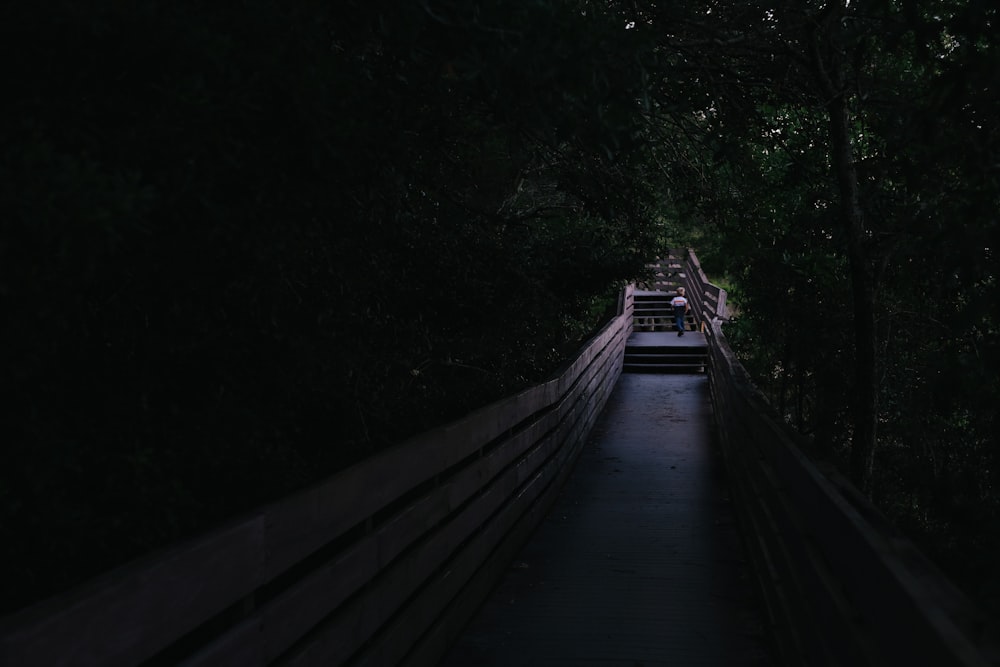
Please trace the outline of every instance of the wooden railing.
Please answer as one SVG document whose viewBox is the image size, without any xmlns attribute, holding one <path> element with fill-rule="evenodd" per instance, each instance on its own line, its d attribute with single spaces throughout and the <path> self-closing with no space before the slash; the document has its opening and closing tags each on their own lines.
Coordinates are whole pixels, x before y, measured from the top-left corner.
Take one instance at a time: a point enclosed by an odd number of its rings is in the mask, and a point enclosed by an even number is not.
<svg viewBox="0 0 1000 667">
<path fill-rule="evenodd" d="M 670 292 L 679 287 L 684 287 L 694 315 L 696 326 L 700 327 L 701 323 L 706 323 L 716 318 L 727 319 L 727 294 L 725 290 L 709 282 L 694 252 L 689 249 L 674 249 L 665 257 L 654 261 L 649 266 L 653 273 L 653 280 L 643 286 L 649 289 Z"/>
<path fill-rule="evenodd" d="M 264 508 L 202 538 L 112 572 L 74 592 L 0 621 L 0 664 L 21 667 L 148 665 L 358 665 L 434 664 L 449 646 L 553 501 L 620 375 L 624 348 L 632 324 L 632 287 L 622 290 L 618 315 L 560 372 L 550 380 L 362 462 L 315 487 Z"/>
<path fill-rule="evenodd" d="M 553 501 L 621 372 L 622 355 L 632 322 L 632 288 L 622 292 L 618 316 L 585 346 L 580 355 L 550 380 L 376 456 L 315 487 L 268 506 L 206 536 L 112 572 L 71 593 L 0 620 L 0 665 L 21 667 L 67 665 L 432 665 L 443 655 Z M 806 443 L 780 421 L 731 352 L 723 331 L 727 294 L 708 282 L 693 251 L 672 253 L 665 290 L 683 284 L 709 343 L 709 376 L 714 416 L 747 549 L 753 563 L 778 656 L 787 665 L 1000 665 L 990 622 L 834 470 L 814 464 L 802 452 Z"/>
<path fill-rule="evenodd" d="M 993 623 L 963 595 L 850 484 L 831 467 L 818 465 L 803 454 L 809 444 L 784 424 L 752 382 L 728 345 L 717 308 L 725 304 L 725 294 L 708 283 L 692 251 L 678 256 L 686 291 L 702 319 L 709 346 L 709 375 L 714 415 L 744 540 L 753 563 L 778 656 L 786 665 L 934 665 L 1000 665 Z"/>
</svg>

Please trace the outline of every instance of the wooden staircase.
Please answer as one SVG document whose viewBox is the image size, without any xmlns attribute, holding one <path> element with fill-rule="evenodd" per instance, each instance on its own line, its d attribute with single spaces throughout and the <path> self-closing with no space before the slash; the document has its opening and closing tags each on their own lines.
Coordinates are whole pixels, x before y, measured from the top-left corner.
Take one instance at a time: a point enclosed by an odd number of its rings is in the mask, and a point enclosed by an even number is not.
<svg viewBox="0 0 1000 667">
<path fill-rule="evenodd" d="M 637 290 L 634 296 L 633 331 L 638 332 L 671 331 L 673 327 L 672 309 L 670 305 L 670 300 L 675 292 L 641 292 Z"/>
<path fill-rule="evenodd" d="M 672 291 L 635 291 L 634 296 L 633 331 L 625 345 L 623 372 L 644 373 L 705 373 L 707 359 L 707 345 L 704 335 L 698 331 L 692 312 L 687 315 L 685 336 L 678 336 L 674 328 L 672 310 L 669 302 L 676 294 Z"/>
</svg>

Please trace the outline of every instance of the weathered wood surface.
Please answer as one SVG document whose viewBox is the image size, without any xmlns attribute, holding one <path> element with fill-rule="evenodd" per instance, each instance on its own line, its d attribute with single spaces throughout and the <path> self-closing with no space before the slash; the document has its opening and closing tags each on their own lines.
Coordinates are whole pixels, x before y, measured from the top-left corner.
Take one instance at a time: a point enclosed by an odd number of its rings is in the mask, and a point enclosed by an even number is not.
<svg viewBox="0 0 1000 667">
<path fill-rule="evenodd" d="M 591 340 L 578 356 L 550 380 L 373 457 L 312 488 L 258 510 L 206 536 L 116 570 L 75 591 L 0 620 L 0 663 L 29 667 L 35 665 L 133 665 L 149 660 L 197 665 L 342 664 L 365 646 L 364 660 L 382 665 L 405 655 L 432 623 L 448 625 L 446 607 L 468 578 L 505 543 L 510 525 L 536 514 L 534 500 L 548 502 L 565 465 L 569 464 L 620 373 L 623 344 L 631 329 L 631 286 L 620 298 L 620 315 Z"/>
<path fill-rule="evenodd" d="M 908 541 L 899 536 L 873 506 L 833 469 L 816 466 L 804 453 L 806 443 L 782 424 L 731 352 L 721 327 L 726 315 L 726 292 L 710 285 L 692 250 L 676 253 L 684 285 L 703 318 L 709 349 L 709 376 L 716 424 L 730 479 L 775 641 L 784 664 L 837 665 L 930 664 L 937 665 L 975 665 L 1000 664 L 996 623 L 976 608 Z"/>
<path fill-rule="evenodd" d="M 866 500 L 832 470 L 821 471 L 803 452 L 804 445 L 776 418 L 772 409 L 754 387 L 727 345 L 719 320 L 706 330 L 710 343 L 710 378 L 720 437 L 742 522 L 748 527 L 752 555 L 775 636 L 785 664 L 844 665 L 926 664 L 931 665 L 980 665 L 999 664 L 994 624 L 964 596 L 908 541 L 899 536 Z"/>
<path fill-rule="evenodd" d="M 679 287 L 684 287 L 696 325 L 696 329 L 700 329 L 702 324 L 717 318 L 728 319 L 726 291 L 709 282 L 694 251 L 690 249 L 672 249 L 667 257 L 655 260 L 647 266 L 654 274 L 653 282 L 641 285 L 647 289 L 672 293 Z"/>
<path fill-rule="evenodd" d="M 706 315 L 705 322 L 715 318 L 727 319 L 728 315 L 726 307 L 726 291 L 710 283 L 700 264 L 699 260 L 693 250 L 687 248 L 683 253 L 682 261 L 685 268 L 685 274 L 688 278 L 689 289 L 692 293 L 697 294 L 702 304 L 700 308 Z"/>
<path fill-rule="evenodd" d="M 719 456 L 712 439 L 711 409 L 706 376 L 622 375 L 571 476 L 543 523 L 510 564 L 497 563 L 504 571 L 501 582 L 443 662 L 443 667 L 494 667 L 608 665 L 771 665 L 751 575 L 743 550 Z"/>
</svg>

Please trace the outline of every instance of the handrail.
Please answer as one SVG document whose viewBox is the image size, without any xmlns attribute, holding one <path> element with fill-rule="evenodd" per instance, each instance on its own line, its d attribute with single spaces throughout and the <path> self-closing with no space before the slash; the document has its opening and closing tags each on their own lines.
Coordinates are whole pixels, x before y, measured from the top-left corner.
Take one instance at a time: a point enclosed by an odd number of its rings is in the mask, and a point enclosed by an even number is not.
<svg viewBox="0 0 1000 667">
<path fill-rule="evenodd" d="M 718 318 L 727 320 L 727 294 L 725 290 L 709 282 L 694 251 L 690 249 L 670 250 L 666 257 L 656 260 L 647 266 L 653 273 L 652 283 L 645 283 L 642 285 L 656 291 L 673 292 L 678 287 L 684 287 L 690 304 L 696 327 Z"/>
<path fill-rule="evenodd" d="M 622 290 L 617 316 L 550 380 L 377 455 L 309 489 L 255 511 L 203 537 L 117 569 L 79 589 L 0 620 L 0 664 L 16 666 L 174 664 L 194 665 L 341 664 L 433 664 L 448 648 L 550 506 L 620 375 L 624 345 L 632 329 L 633 287 Z M 922 664 L 974 666 L 1000 664 L 994 625 L 835 471 L 813 463 L 803 453 L 803 441 L 779 419 L 733 355 L 721 326 L 726 316 L 726 291 L 709 283 L 693 251 L 671 253 L 659 289 L 684 285 L 709 346 L 709 383 L 715 421 L 744 538 L 780 661 L 789 664 L 842 665 Z"/>
<path fill-rule="evenodd" d="M 586 344 L 579 354 L 551 379 L 368 459 L 309 489 L 262 508 L 202 537 L 117 569 L 76 590 L 0 620 L 0 665 L 41 666 L 166 664 L 254 666 L 273 663 L 338 665 L 350 659 L 371 664 L 429 664 L 442 655 L 553 501 L 621 372 L 624 345 L 632 326 L 632 286 L 623 289 L 617 316 Z"/>
<path fill-rule="evenodd" d="M 815 464 L 804 455 L 804 439 L 785 425 L 752 382 L 730 348 L 722 328 L 725 311 L 725 291 L 709 284 L 692 250 L 679 257 L 683 279 L 702 319 L 709 348 L 709 382 L 718 433 L 741 526 L 781 663 L 792 665 L 953 665 L 980 666 L 1000 664 L 995 625 L 906 539 L 897 534 L 874 506 L 834 469 Z"/>
</svg>

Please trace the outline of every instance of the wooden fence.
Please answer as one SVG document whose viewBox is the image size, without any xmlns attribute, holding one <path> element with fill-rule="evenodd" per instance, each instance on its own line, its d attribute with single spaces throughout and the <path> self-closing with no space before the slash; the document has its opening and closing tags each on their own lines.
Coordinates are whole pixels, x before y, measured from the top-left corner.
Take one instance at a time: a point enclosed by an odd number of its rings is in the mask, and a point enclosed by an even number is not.
<svg viewBox="0 0 1000 667">
<path fill-rule="evenodd" d="M 364 461 L 317 486 L 263 508 L 204 537 L 113 571 L 73 592 L 0 620 L 0 664 L 13 667 L 164 665 L 251 666 L 266 665 L 433 665 L 445 652 L 547 510 L 569 472 L 619 376 L 625 343 L 632 326 L 632 287 L 622 290 L 618 316 L 588 343 L 578 356 L 552 379 Z"/>
<path fill-rule="evenodd" d="M 752 383 L 728 345 L 716 307 L 726 301 L 704 275 L 693 252 L 689 251 L 677 257 L 687 292 L 702 321 L 709 344 L 709 376 L 715 419 L 741 528 L 754 567 L 778 656 L 784 665 L 888 665 L 1000 665 L 995 624 L 952 585 L 909 541 L 901 537 L 874 507 L 831 467 L 817 465 L 803 454 L 807 443 L 777 418 L 776 413 Z"/>
<path fill-rule="evenodd" d="M 718 318 L 724 319 L 728 318 L 727 309 L 727 292 L 709 282 L 695 253 L 689 249 L 673 249 L 666 257 L 658 259 L 649 265 L 653 273 L 653 280 L 643 285 L 647 289 L 670 292 L 674 291 L 677 287 L 684 287 L 697 325 Z"/>
</svg>

